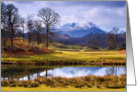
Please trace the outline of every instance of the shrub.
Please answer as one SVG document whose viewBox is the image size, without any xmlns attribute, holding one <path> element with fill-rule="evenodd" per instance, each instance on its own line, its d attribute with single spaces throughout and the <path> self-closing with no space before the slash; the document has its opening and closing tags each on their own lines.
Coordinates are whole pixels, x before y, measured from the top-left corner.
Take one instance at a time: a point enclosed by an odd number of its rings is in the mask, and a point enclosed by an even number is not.
<svg viewBox="0 0 137 92">
<path fill-rule="evenodd" d="M 124 74 L 119 77 L 119 81 L 121 81 L 125 82 L 126 80 L 126 74 Z"/>
<path fill-rule="evenodd" d="M 123 88 L 123 86 L 121 84 L 117 83 L 108 83 L 110 84 L 106 87 L 109 88 Z"/>
<path fill-rule="evenodd" d="M 84 81 L 80 78 L 76 78 L 78 77 L 69 79 L 69 81 L 70 85 L 75 86 L 73 87 L 80 88 L 85 86 L 85 85 Z"/>
<path fill-rule="evenodd" d="M 29 87 L 29 82 L 27 81 L 22 81 L 23 88 L 24 87 Z"/>
<path fill-rule="evenodd" d="M 90 80 L 90 82 L 94 80 L 95 79 L 94 76 L 86 75 L 88 76 L 83 77 L 83 81 L 84 80 L 89 82 Z"/>
<path fill-rule="evenodd" d="M 4 79 L 1 83 L 1 86 L 5 86 L 5 87 L 9 86 L 9 81 Z"/>
<path fill-rule="evenodd" d="M 88 87 L 92 88 L 93 86 L 91 82 L 89 82 L 85 81 L 85 85 Z"/>
<path fill-rule="evenodd" d="M 100 88 L 101 87 L 101 83 L 98 83 L 100 82 L 96 80 L 94 81 L 93 82 L 94 87 Z"/>
<path fill-rule="evenodd" d="M 109 81 L 104 81 L 102 84 L 102 86 L 107 88 L 109 85 Z"/>
<path fill-rule="evenodd" d="M 97 81 L 101 82 L 105 81 L 104 77 L 97 76 L 96 79 Z"/>
<path fill-rule="evenodd" d="M 17 83 L 13 83 L 8 86 L 13 87 L 15 87 L 19 85 Z"/>
<path fill-rule="evenodd" d="M 35 78 L 34 80 L 40 84 L 44 83 L 45 79 L 46 78 L 41 77 L 39 78 Z"/>
<path fill-rule="evenodd" d="M 12 77 L 9 81 L 10 84 L 13 84 L 18 82 L 18 81 L 13 79 Z"/>
<path fill-rule="evenodd" d="M 69 82 L 67 78 L 58 77 L 54 78 L 53 76 L 52 80 L 56 80 L 57 84 L 60 84 L 58 85 L 64 87 L 70 84 L 69 83 Z"/>
<path fill-rule="evenodd" d="M 29 83 L 30 87 L 38 87 L 39 85 L 39 83 L 34 81 L 35 80 L 31 80 Z"/>
<path fill-rule="evenodd" d="M 47 78 L 45 82 L 46 85 L 49 86 L 56 86 L 54 85 L 56 81 L 51 79 L 52 78 Z"/>
<path fill-rule="evenodd" d="M 23 85 L 23 82 L 21 81 L 19 81 L 17 85 L 20 87 L 24 86 Z"/>
<path fill-rule="evenodd" d="M 9 86 L 12 87 L 16 87 L 17 85 L 18 80 L 14 80 L 12 77 L 10 81 L 9 79 L 9 84 L 10 82 Z"/>
</svg>

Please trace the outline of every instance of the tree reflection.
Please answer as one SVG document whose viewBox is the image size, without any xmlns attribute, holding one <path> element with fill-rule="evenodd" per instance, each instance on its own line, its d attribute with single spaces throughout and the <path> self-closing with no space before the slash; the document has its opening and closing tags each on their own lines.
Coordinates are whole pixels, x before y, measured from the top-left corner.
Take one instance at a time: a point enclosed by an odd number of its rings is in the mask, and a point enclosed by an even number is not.
<svg viewBox="0 0 137 92">
<path fill-rule="evenodd" d="M 45 78 L 52 77 L 53 74 L 52 73 L 48 73 L 48 70 L 44 71 L 47 72 L 45 74 Z M 52 69 L 52 71 L 53 71 L 53 70 Z"/>
<path fill-rule="evenodd" d="M 115 75 L 119 75 L 117 74 L 120 68 L 120 67 L 107 67 L 106 70 L 106 74 Z M 123 69 L 125 73 L 126 71 L 126 67 L 122 67 L 123 68 L 122 71 Z"/>
<path fill-rule="evenodd" d="M 93 75 L 97 75 L 102 76 L 107 74 L 114 75 L 118 75 L 126 73 L 126 67 L 121 67 L 118 66 L 114 67 L 85 67 L 87 68 L 83 67 L 74 67 L 76 68 L 72 67 L 73 68 L 68 67 L 57 69 L 43 69 L 45 70 L 41 69 L 40 70 L 36 69 L 33 69 L 35 71 L 29 71 L 32 70 L 32 69 L 28 69 L 25 71 L 21 71 L 19 74 L 19 71 L 15 71 L 11 72 L 11 70 L 9 69 L 7 70 L 2 70 L 2 78 L 5 79 L 5 78 L 9 80 L 9 79 L 14 78 L 20 78 L 20 80 L 28 80 L 38 78 L 40 78 L 40 76 L 46 78 L 52 77 L 55 76 L 60 76 L 71 77 L 78 76 Z M 10 72 L 8 71 L 9 70 L 10 70 Z"/>
<path fill-rule="evenodd" d="M 119 67 L 107 67 L 106 69 L 106 73 L 112 75 L 117 75 L 117 71 L 119 70 Z"/>
<path fill-rule="evenodd" d="M 38 72 L 37 74 L 37 78 L 39 78 L 40 74 Z"/>
<path fill-rule="evenodd" d="M 28 75 L 28 80 L 30 80 L 30 75 Z"/>
</svg>

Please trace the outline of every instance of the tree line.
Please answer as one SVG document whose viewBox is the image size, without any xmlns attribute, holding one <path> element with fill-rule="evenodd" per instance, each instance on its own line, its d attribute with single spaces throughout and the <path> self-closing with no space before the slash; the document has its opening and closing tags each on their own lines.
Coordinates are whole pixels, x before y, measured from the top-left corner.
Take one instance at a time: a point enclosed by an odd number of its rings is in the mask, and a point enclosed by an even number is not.
<svg viewBox="0 0 137 92">
<path fill-rule="evenodd" d="M 28 44 L 30 44 L 32 40 L 32 33 L 36 32 L 35 33 L 35 37 L 37 37 L 37 43 L 39 46 L 40 42 L 40 37 L 41 39 L 40 35 L 42 31 L 46 33 L 45 39 L 46 41 L 46 46 L 48 49 L 50 39 L 48 38 L 53 36 L 53 31 L 55 30 L 54 27 L 59 21 L 60 17 L 60 15 L 50 8 L 43 8 L 38 11 L 37 16 L 38 17 L 40 18 L 36 20 L 33 19 L 34 15 L 30 14 L 25 18 L 21 17 L 21 14 L 20 16 L 18 8 L 13 5 L 15 4 L 9 4 L 5 5 L 2 1 L 1 6 L 1 30 L 3 42 L 4 46 L 6 46 L 6 40 L 9 39 L 10 39 L 11 43 L 10 42 L 11 46 L 14 46 L 14 42 L 13 38 L 17 36 L 15 35 L 21 34 L 23 39 L 23 42 L 25 37 L 24 34 L 27 33 L 28 39 Z"/>
<path fill-rule="evenodd" d="M 57 38 L 53 41 L 60 43 L 62 43 L 66 45 L 75 45 L 88 46 L 93 45 L 100 48 L 105 49 L 113 49 L 111 50 L 116 49 L 125 49 L 126 47 L 126 32 L 120 33 L 119 34 L 119 29 L 117 28 L 113 28 L 110 32 L 106 33 L 92 33 L 79 38 L 70 37 L 67 39 L 63 39 Z"/>
<path fill-rule="evenodd" d="M 54 38 L 56 34 L 54 31 L 56 30 L 55 27 L 59 21 L 60 17 L 60 15 L 56 12 L 50 8 L 43 8 L 38 11 L 37 14 L 38 19 L 34 18 L 35 16 L 32 14 L 28 14 L 26 18 L 21 17 L 21 16 L 17 7 L 14 6 L 14 4 L 9 4 L 5 5 L 2 1 L 1 6 L 1 28 L 2 40 L 5 48 L 6 44 L 6 41 L 10 39 L 11 44 L 9 45 L 14 46 L 14 41 L 13 39 L 18 36 L 23 38 L 23 42 L 26 37 L 28 40 L 28 47 L 33 40 L 37 41 L 38 46 L 42 41 L 42 40 L 46 41 L 46 45 L 47 49 L 49 46 L 49 42 L 54 41 L 62 43 L 68 45 L 90 45 L 90 44 L 103 48 L 107 47 L 110 49 L 115 49 L 123 47 L 126 47 L 126 34 L 118 34 L 119 30 L 118 28 L 114 28 L 107 34 L 88 34 L 88 35 L 81 38 L 74 38 L 70 37 L 70 38 L 66 40 L 56 37 L 54 40 L 53 36 Z M 27 38 L 26 36 L 27 34 Z M 58 40 L 59 38 L 59 42 Z"/>
</svg>

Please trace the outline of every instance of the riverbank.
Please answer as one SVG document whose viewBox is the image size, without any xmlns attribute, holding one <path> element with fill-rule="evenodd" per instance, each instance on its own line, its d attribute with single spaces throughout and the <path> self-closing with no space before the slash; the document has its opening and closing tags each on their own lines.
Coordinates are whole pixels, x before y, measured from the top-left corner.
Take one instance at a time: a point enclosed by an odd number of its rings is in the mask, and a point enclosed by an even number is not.
<svg viewBox="0 0 137 92">
<path fill-rule="evenodd" d="M 29 88 L 34 87 L 38 87 L 42 84 L 45 84 L 46 86 L 53 87 L 63 87 L 72 86 L 78 88 L 86 87 L 93 88 L 93 87 L 100 88 L 104 88 L 102 87 L 109 88 L 125 88 L 126 86 L 126 74 L 124 74 L 120 76 L 114 75 L 97 76 L 89 75 L 81 77 L 65 78 L 67 77 L 56 77 L 46 78 L 42 77 L 36 78 L 33 80 L 17 80 L 11 79 L 7 80 L 5 79 L 1 81 L 1 86 L 6 87 L 10 86 L 11 87 L 27 87 Z"/>
<path fill-rule="evenodd" d="M 102 89 L 98 88 L 90 88 L 86 87 L 82 88 L 76 88 L 71 86 L 65 87 L 67 88 L 60 87 L 54 88 L 45 86 L 44 84 L 40 85 L 39 87 L 33 88 L 18 87 L 1 87 L 1 91 L 126 91 L 126 88 L 117 89 L 113 89 L 103 88 Z"/>
</svg>

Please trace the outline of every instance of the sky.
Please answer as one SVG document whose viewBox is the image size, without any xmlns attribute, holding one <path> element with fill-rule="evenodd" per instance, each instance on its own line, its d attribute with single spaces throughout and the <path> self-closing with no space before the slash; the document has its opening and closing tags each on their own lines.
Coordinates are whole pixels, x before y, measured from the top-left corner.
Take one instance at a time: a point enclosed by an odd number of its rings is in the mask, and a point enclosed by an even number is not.
<svg viewBox="0 0 137 92">
<path fill-rule="evenodd" d="M 9 4 L 11 3 L 15 5 L 19 10 L 19 14 L 26 19 L 28 14 L 32 14 L 35 15 L 34 19 L 39 17 L 37 17 L 38 10 L 42 9 L 40 8 L 45 8 L 47 7 L 52 9 L 60 15 L 60 21 L 59 25 L 63 25 L 63 24 L 76 22 L 77 23 L 81 22 L 85 22 L 89 21 L 95 24 L 101 28 L 106 30 L 113 27 L 117 27 L 121 29 L 126 30 L 126 1 L 4 1 L 5 4 Z"/>
</svg>

